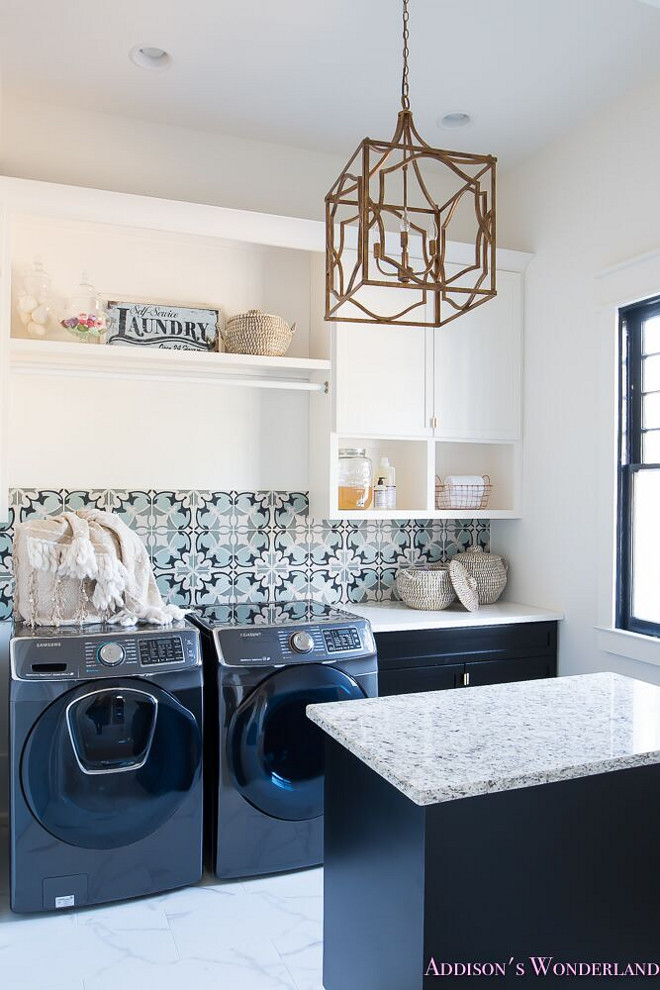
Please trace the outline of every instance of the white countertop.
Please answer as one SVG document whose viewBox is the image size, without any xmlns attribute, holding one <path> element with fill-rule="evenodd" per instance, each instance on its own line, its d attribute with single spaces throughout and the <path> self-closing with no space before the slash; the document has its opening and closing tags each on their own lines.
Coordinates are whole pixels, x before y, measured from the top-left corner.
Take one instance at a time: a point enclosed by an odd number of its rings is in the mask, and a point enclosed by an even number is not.
<svg viewBox="0 0 660 990">
<path fill-rule="evenodd" d="M 563 620 L 562 613 L 522 604 L 501 601 L 489 606 L 482 606 L 475 612 L 468 612 L 459 604 L 454 604 L 443 611 L 424 611 L 412 609 L 400 601 L 386 601 L 388 602 L 353 605 L 347 604 L 340 606 L 353 613 L 369 620 L 374 633 L 424 629 L 464 628 L 483 626 Z"/>
<path fill-rule="evenodd" d="M 452 800 L 548 783 L 660 762 L 660 687 L 609 672 L 543 680 L 534 680 L 454 690 L 403 695 L 308 706 L 307 717 L 416 804 L 424 806 Z"/>
</svg>

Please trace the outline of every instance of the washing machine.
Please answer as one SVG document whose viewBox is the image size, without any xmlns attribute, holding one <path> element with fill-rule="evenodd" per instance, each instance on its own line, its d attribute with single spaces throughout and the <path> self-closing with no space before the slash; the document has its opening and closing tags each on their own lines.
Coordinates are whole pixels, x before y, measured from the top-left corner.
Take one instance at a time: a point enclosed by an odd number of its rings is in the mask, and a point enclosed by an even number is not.
<svg viewBox="0 0 660 990">
<path fill-rule="evenodd" d="M 141 627 L 123 630 L 110 626 L 43 628 L 16 627 L 10 643 L 10 904 L 15 912 L 37 912 L 91 905 L 159 892 L 199 881 L 202 872 L 203 796 L 202 761 L 203 674 L 197 629 L 183 623 L 167 628 Z"/>
<path fill-rule="evenodd" d="M 190 617 L 201 630 L 205 670 L 206 808 L 208 867 L 220 878 L 229 879 L 287 871 L 321 864 L 323 855 L 324 734 L 306 718 L 307 705 L 356 699 L 377 695 L 377 664 L 374 638 L 368 621 L 331 606 L 305 600 L 286 604 L 240 604 L 197 609 Z"/>
</svg>

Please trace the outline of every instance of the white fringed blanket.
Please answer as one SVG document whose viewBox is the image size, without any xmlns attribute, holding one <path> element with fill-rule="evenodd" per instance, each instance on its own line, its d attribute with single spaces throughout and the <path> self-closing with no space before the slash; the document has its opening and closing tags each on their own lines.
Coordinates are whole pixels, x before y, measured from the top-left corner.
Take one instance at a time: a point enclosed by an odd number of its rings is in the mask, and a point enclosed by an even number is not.
<svg viewBox="0 0 660 990">
<path fill-rule="evenodd" d="M 14 543 L 15 609 L 23 620 L 34 625 L 82 624 L 106 621 L 123 625 L 134 625 L 138 620 L 163 626 L 184 617 L 186 611 L 163 602 L 154 577 L 147 551 L 140 538 L 115 515 L 95 509 L 83 509 L 47 519 L 33 519 L 17 524 Z"/>
</svg>

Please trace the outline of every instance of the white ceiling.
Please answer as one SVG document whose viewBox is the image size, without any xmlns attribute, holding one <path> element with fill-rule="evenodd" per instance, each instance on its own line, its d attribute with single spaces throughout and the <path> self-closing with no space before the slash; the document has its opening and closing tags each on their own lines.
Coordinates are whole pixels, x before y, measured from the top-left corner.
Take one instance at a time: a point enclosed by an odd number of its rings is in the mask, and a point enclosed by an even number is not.
<svg viewBox="0 0 660 990">
<path fill-rule="evenodd" d="M 165 0 L 0 0 L 0 61 L 4 93 L 17 96 L 337 153 L 347 158 L 363 136 L 388 138 L 394 126 L 400 87 L 400 0 Z M 509 165 L 576 124 L 610 100 L 659 71 L 660 9 L 639 0 L 411 0 L 411 97 L 418 127 L 431 144 L 497 154 Z M 167 70 L 147 72 L 128 61 L 128 49 L 137 44 L 155 45 L 171 51 L 174 61 Z M 439 115 L 456 110 L 467 110 L 475 120 L 467 130 L 448 132 L 435 126 Z"/>
</svg>

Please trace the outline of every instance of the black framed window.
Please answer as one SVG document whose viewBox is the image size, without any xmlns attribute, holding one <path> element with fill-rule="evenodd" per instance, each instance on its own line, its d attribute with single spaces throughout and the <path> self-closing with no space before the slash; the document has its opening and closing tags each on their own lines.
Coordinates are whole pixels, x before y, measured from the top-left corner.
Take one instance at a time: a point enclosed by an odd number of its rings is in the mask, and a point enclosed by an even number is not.
<svg viewBox="0 0 660 990">
<path fill-rule="evenodd" d="M 618 504 L 617 603 L 617 627 L 627 630 L 660 637 L 660 296 L 620 310 L 621 397 L 620 418 Z"/>
</svg>

